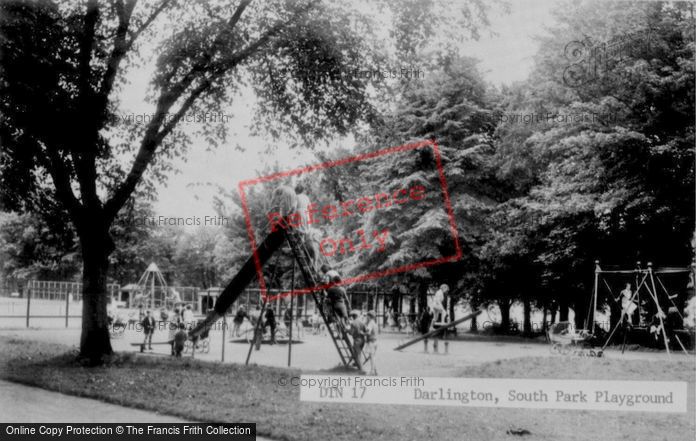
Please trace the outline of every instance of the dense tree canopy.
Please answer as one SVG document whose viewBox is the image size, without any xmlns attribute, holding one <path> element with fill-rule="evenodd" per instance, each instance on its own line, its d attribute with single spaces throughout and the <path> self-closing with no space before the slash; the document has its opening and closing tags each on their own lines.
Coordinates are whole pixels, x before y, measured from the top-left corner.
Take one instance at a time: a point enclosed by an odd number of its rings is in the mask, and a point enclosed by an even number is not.
<svg viewBox="0 0 700 441">
<path fill-rule="evenodd" d="M 692 259 L 691 241 L 694 232 L 695 58 L 694 7 L 687 3 L 600 4 L 599 2 L 567 3 L 557 13 L 558 26 L 552 29 L 552 35 L 543 40 L 531 81 L 505 92 L 503 122 L 496 131 L 499 142 L 498 174 L 514 184 L 520 196 L 507 201 L 495 212 L 500 232 L 485 247 L 487 261 L 510 259 L 510 267 L 538 268 L 539 277 L 526 289 L 559 300 L 564 315 L 569 304 L 577 306 L 577 320 L 583 320 L 590 287 L 594 260 L 631 266 L 637 261 L 687 265 Z M 605 43 L 610 61 L 593 71 L 589 57 L 596 48 L 600 51 Z M 576 83 L 566 76 L 573 62 L 581 64 L 589 76 Z M 583 41 L 581 60 L 568 58 L 565 48 Z M 526 115 L 551 116 L 527 125 L 516 117 Z M 613 46 L 618 40 L 628 44 L 621 53 L 613 54 Z"/>
<path fill-rule="evenodd" d="M 0 50 L 4 58 L 0 80 L 0 135 L 3 139 L 0 160 L 0 198 L 7 209 L 34 212 L 56 205 L 68 215 L 79 240 L 83 262 L 84 299 L 81 355 L 95 364 L 111 352 L 107 329 L 106 288 L 110 256 L 116 247 L 110 229 L 125 204 L 140 193 L 152 193 L 152 183 L 171 173 L 173 157 L 185 155 L 195 135 L 215 146 L 227 139 L 225 123 L 201 124 L 195 133 L 185 131 L 179 124 L 187 114 L 222 111 L 243 87 L 255 91 L 257 128 L 279 138 L 284 133 L 308 145 L 331 136 L 350 133 L 361 121 L 371 123 L 377 115 L 370 101 L 369 84 L 376 86 L 383 80 L 346 73 L 359 66 L 374 66 L 389 54 L 371 25 L 372 14 L 336 2 L 278 0 L 255 3 L 251 0 L 199 2 L 168 0 L 140 3 L 135 0 L 51 2 L 15 1 L 0 4 Z M 445 0 L 431 3 L 383 1 L 380 5 L 363 4 L 371 10 L 382 7 L 393 20 L 390 29 L 397 42 L 420 41 L 421 45 L 392 45 L 399 58 L 435 40 L 441 54 L 454 48 L 455 43 L 439 44 L 444 36 L 476 31 L 485 19 L 485 3 L 475 0 L 458 9 L 458 14 L 444 12 Z M 154 113 L 145 125 L 117 116 L 120 100 L 128 90 L 127 71 L 144 66 L 146 60 L 155 62 L 149 97 Z M 428 24 L 411 25 L 418 11 L 433 19 Z M 431 30 L 443 24 L 451 26 L 443 36 Z"/>
</svg>

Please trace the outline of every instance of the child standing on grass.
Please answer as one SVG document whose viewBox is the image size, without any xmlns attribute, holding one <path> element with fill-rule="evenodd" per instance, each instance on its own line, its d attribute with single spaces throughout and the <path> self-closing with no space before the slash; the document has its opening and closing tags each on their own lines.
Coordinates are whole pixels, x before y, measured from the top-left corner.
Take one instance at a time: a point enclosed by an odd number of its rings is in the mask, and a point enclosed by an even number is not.
<svg viewBox="0 0 700 441">
<path fill-rule="evenodd" d="M 370 375 L 377 376 L 376 363 L 377 340 L 378 332 L 378 326 L 376 322 L 376 313 L 371 310 L 367 313 L 368 321 L 366 326 L 367 328 L 366 334 L 367 336 L 366 346 L 367 350 L 367 355 L 370 362 Z"/>
</svg>

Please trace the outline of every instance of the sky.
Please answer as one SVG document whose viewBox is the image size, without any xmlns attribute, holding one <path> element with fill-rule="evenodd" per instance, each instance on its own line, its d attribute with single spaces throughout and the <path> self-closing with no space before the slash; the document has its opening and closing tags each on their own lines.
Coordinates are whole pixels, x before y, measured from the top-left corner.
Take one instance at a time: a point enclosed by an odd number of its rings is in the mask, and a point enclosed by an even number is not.
<svg viewBox="0 0 700 441">
<path fill-rule="evenodd" d="M 171 175 L 166 183 L 158 187 L 158 198 L 154 206 L 156 216 L 189 218 L 215 215 L 212 203 L 213 197 L 220 193 L 219 187 L 235 190 L 240 180 L 256 177 L 256 171 L 263 169 L 266 164 L 279 162 L 289 169 L 314 162 L 309 151 L 301 149 L 293 151 L 278 145 L 277 154 L 268 153 L 269 141 L 249 134 L 254 97 L 250 91 L 243 91 L 243 95 L 235 100 L 235 105 L 229 111 L 229 146 L 221 146 L 213 151 L 207 151 L 203 144 L 194 143 L 186 160 L 178 160 L 174 164 L 179 173 Z M 510 0 L 510 15 L 498 10 L 490 15 L 491 29 L 495 35 L 483 35 L 480 40 L 464 44 L 462 54 L 478 59 L 485 79 L 496 86 L 525 80 L 532 66 L 537 44 L 533 38 L 543 33 L 545 27 L 552 22 L 551 10 L 553 6 L 553 0 Z M 127 77 L 131 84 L 128 90 L 142 90 L 143 94 L 131 93 L 122 99 L 121 108 L 122 115 L 151 113 L 154 107 L 144 101 L 151 72 L 146 69 L 140 69 Z M 244 153 L 234 148 L 236 144 L 246 147 Z M 353 140 L 339 140 L 337 147 Z"/>
</svg>

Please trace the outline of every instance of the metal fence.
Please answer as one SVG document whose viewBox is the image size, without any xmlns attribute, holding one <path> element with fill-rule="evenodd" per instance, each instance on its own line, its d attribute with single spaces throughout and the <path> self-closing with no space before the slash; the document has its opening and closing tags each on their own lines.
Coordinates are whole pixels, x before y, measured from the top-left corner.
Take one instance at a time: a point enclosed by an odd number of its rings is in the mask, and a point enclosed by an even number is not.
<svg viewBox="0 0 700 441">
<path fill-rule="evenodd" d="M 65 323 L 65 328 L 69 326 L 69 319 L 80 319 L 83 315 L 79 304 L 82 300 L 82 282 L 29 280 L 22 289 L 10 291 L 6 290 L 3 292 L 2 303 L 0 310 L 0 319 L 15 326 L 23 321 L 26 327 L 30 327 L 32 319 L 62 319 Z M 110 298 L 117 298 L 119 294 L 119 284 L 108 284 L 107 288 Z"/>
<path fill-rule="evenodd" d="M 10 297 L 10 290 L 0 293 L 3 300 L 0 310 L 0 319 L 10 318 L 23 321 L 28 328 L 32 319 L 64 319 L 66 328 L 69 324 L 69 319 L 81 319 L 81 308 L 77 303 L 82 301 L 82 282 L 29 280 L 21 292 L 21 297 Z M 351 308 L 367 311 L 372 309 L 381 317 L 387 314 L 392 294 L 375 288 L 362 287 L 347 290 Z M 178 292 L 181 302 L 192 305 L 195 312 L 203 315 L 214 305 L 220 291 L 216 289 L 205 290 L 195 287 L 172 286 L 168 288 Z M 245 306 L 249 311 L 262 304 L 261 290 L 257 288 L 247 288 L 230 307 L 234 312 L 241 306 Z M 313 298 L 307 295 L 294 296 L 295 316 L 307 319 L 314 313 L 316 306 Z M 118 284 L 108 284 L 108 292 L 111 299 L 122 301 L 125 294 Z M 276 315 L 280 316 L 289 303 L 289 298 L 277 298 L 271 302 Z M 268 294 L 272 296 L 287 291 L 268 289 Z M 127 308 L 134 308 L 138 305 L 128 305 Z M 156 307 L 168 307 L 167 303 Z"/>
<path fill-rule="evenodd" d="M 388 311 L 389 307 L 386 302 L 392 298 L 392 294 L 378 289 L 354 289 L 350 288 L 347 293 L 351 308 L 365 311 L 374 310 L 378 316 L 384 316 Z M 235 313 L 239 306 L 245 306 L 249 311 L 262 304 L 261 290 L 257 288 L 247 288 L 231 306 L 230 310 Z M 312 297 L 308 295 L 294 296 L 295 316 L 306 318 L 310 317 L 316 309 L 315 303 Z M 289 298 L 284 298 L 278 297 L 271 302 L 276 315 L 279 316 L 290 302 Z M 284 290 L 268 289 L 267 292 L 270 297 L 288 291 Z M 404 301 L 404 306 L 408 309 L 406 305 Z"/>
<path fill-rule="evenodd" d="M 53 300 L 78 301 L 82 301 L 82 282 L 52 281 L 29 280 L 26 285 L 24 291 L 29 293 L 27 295 L 34 299 Z M 110 298 L 117 298 L 119 293 L 120 285 L 112 283 L 107 285 L 107 288 Z"/>
</svg>

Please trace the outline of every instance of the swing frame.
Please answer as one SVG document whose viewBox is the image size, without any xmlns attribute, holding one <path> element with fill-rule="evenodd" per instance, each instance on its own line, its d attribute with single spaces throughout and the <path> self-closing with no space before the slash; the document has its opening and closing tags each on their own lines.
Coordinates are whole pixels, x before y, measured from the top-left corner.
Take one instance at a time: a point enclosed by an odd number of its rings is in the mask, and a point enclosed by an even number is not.
<svg viewBox="0 0 700 441">
<path fill-rule="evenodd" d="M 620 317 L 616 324 L 610 331 L 602 348 L 603 352 L 626 319 L 628 306 L 640 302 L 643 291 L 651 299 L 656 310 L 654 316 L 658 317 L 666 351 L 670 357 L 669 339 L 664 322 L 666 314 L 660 304 L 657 284 L 683 321 L 684 317 L 659 276 L 665 274 L 682 274 L 687 273 L 694 288 L 694 267 L 689 268 L 675 267 L 653 269 L 652 262 L 648 263 L 646 269 L 642 268 L 641 263 L 637 261 L 637 267 L 631 270 L 627 269 L 621 270 L 603 270 L 600 265 L 600 260 L 595 260 L 594 288 L 584 326 L 592 335 L 595 331 L 595 314 L 598 309 L 599 287 L 602 281 L 613 301 L 612 304 L 617 304 L 617 299 L 611 287 L 605 279 L 605 275 L 620 274 L 634 275 L 635 288 L 627 308 L 621 311 Z M 641 315 L 641 308 L 637 309 Z"/>
</svg>

